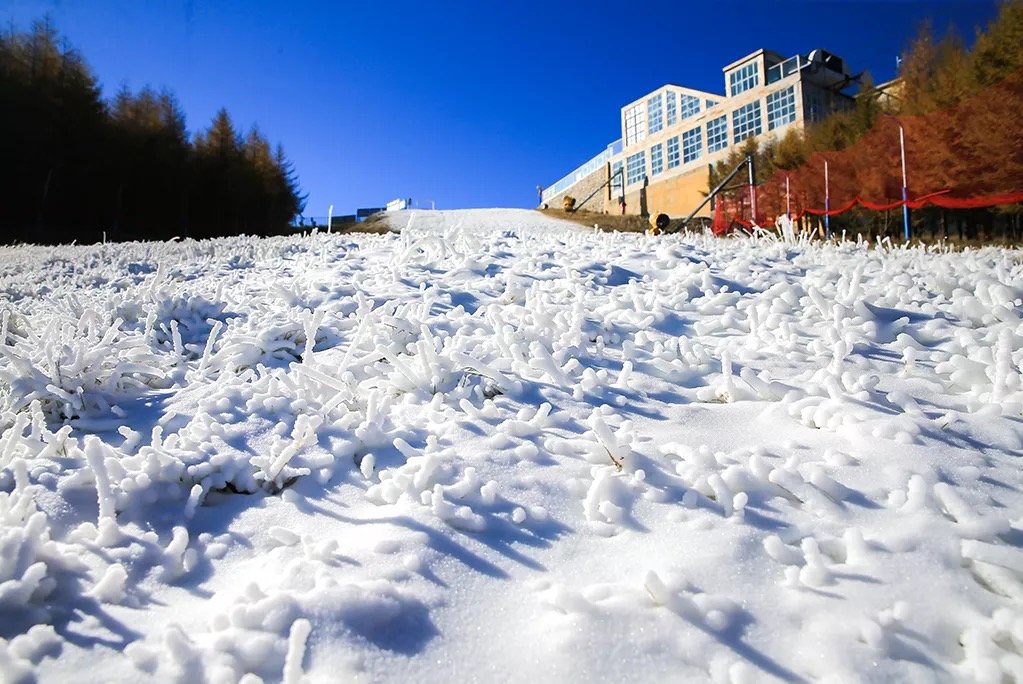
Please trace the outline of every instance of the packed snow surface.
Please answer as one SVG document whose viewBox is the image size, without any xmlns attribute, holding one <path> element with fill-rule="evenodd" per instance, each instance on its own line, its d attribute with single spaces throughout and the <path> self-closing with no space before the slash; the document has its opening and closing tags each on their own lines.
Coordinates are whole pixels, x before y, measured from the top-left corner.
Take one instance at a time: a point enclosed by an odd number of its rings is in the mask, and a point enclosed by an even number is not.
<svg viewBox="0 0 1023 684">
<path fill-rule="evenodd" d="M 881 245 L 601 233 L 523 210 L 398 213 L 398 233 L 0 249 L 0 679 L 7 681 L 321 681 L 450 682 L 1023 680 L 1023 324 L 1021 252 L 991 248 L 962 252 Z"/>
</svg>

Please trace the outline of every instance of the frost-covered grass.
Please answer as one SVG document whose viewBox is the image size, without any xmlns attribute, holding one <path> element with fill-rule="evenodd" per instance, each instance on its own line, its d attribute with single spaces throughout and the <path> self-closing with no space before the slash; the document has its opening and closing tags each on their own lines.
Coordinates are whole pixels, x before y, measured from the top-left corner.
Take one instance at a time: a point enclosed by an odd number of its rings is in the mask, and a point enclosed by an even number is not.
<svg viewBox="0 0 1023 684">
<path fill-rule="evenodd" d="M 1023 302 L 1021 252 L 991 248 L 952 253 L 942 249 L 601 233 L 521 210 L 402 213 L 402 234 L 0 249 L 0 679 L 234 681 L 545 681 L 980 680 L 1023 679 Z"/>
</svg>

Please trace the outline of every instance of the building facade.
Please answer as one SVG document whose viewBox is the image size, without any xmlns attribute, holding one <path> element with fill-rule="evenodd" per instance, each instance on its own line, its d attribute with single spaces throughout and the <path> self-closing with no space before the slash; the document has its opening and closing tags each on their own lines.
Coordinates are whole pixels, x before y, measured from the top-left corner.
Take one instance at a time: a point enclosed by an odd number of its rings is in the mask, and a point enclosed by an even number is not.
<svg viewBox="0 0 1023 684">
<path fill-rule="evenodd" d="M 599 154 L 543 191 L 542 203 L 559 209 L 566 194 L 574 197 L 582 209 L 611 213 L 625 212 L 632 214 L 665 213 L 673 217 L 686 216 L 700 204 L 708 191 L 709 167 L 729 154 L 732 149 L 753 135 L 762 142 L 770 136 L 779 139 L 788 129 L 802 127 L 852 105 L 853 98 L 841 92 L 853 82 L 843 59 L 821 49 L 787 58 L 763 48 L 724 67 L 724 95 L 668 84 L 621 107 L 621 139 L 610 144 Z"/>
</svg>

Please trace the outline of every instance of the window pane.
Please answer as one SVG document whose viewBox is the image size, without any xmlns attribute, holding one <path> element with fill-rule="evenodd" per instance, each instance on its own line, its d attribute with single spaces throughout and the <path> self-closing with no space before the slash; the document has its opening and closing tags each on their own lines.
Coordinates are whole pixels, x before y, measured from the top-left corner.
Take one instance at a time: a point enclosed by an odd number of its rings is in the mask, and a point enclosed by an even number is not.
<svg viewBox="0 0 1023 684">
<path fill-rule="evenodd" d="M 663 128 L 662 94 L 657 95 L 648 99 L 647 103 L 648 133 L 653 134 L 659 131 Z"/>
<path fill-rule="evenodd" d="M 663 161 L 663 145 L 659 143 L 650 148 L 651 160 L 651 175 L 655 176 L 663 172 L 664 168 Z"/>
<path fill-rule="evenodd" d="M 641 152 L 628 156 L 626 162 L 626 179 L 627 185 L 630 185 L 642 181 L 646 174 L 645 157 L 645 152 Z"/>
<path fill-rule="evenodd" d="M 787 124 L 792 123 L 796 120 L 796 116 L 794 86 L 767 95 L 767 110 L 768 126 L 769 130 L 773 130 Z"/>
<path fill-rule="evenodd" d="M 707 146 L 708 152 L 715 152 L 725 149 L 728 145 L 727 116 L 726 114 L 707 123 Z"/>
<path fill-rule="evenodd" d="M 689 118 L 699 113 L 700 109 L 700 99 L 689 95 L 683 94 L 681 98 L 682 100 L 682 119 Z"/>
<path fill-rule="evenodd" d="M 680 160 L 679 137 L 675 136 L 667 140 L 667 149 L 668 169 L 674 168 L 680 165 Z"/>
<path fill-rule="evenodd" d="M 810 122 L 816 122 L 823 119 L 823 103 L 822 94 L 815 92 L 811 92 L 807 94 L 806 110 L 805 117 Z"/>
<path fill-rule="evenodd" d="M 625 145 L 629 146 L 644 139 L 646 134 L 645 125 L 645 108 L 641 105 L 637 105 L 625 111 Z"/>
<path fill-rule="evenodd" d="M 751 62 L 729 74 L 730 95 L 733 96 L 757 86 L 759 82 L 759 71 L 757 62 Z"/>
<path fill-rule="evenodd" d="M 667 126 L 674 126 L 677 122 L 677 103 L 676 94 L 673 90 L 666 93 L 666 112 Z"/>
<path fill-rule="evenodd" d="M 688 163 L 699 158 L 702 152 L 702 135 L 701 128 L 697 127 L 689 131 L 684 132 L 682 136 L 683 159 L 683 163 Z"/>
<path fill-rule="evenodd" d="M 760 135 L 762 131 L 760 102 L 757 100 L 741 107 L 732 112 L 733 130 L 733 142 L 737 144 L 749 137 L 755 135 Z"/>
</svg>

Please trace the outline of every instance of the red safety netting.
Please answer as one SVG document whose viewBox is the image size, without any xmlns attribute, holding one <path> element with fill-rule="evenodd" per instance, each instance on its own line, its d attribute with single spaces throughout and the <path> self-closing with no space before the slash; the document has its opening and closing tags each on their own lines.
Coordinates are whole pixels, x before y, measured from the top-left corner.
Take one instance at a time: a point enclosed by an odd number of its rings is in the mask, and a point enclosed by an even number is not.
<svg viewBox="0 0 1023 684">
<path fill-rule="evenodd" d="M 1023 71 L 1019 71 L 953 107 L 922 116 L 882 116 L 870 132 L 841 152 L 816 153 L 801 167 L 791 171 L 778 171 L 764 183 L 756 187 L 754 212 L 748 186 L 718 198 L 713 225 L 715 234 L 725 234 L 735 225 L 773 226 L 776 218 L 787 212 L 794 218 L 804 215 L 837 215 L 859 206 L 878 211 L 900 208 L 904 205 L 914 209 L 929 205 L 958 209 L 1023 203 Z M 904 203 L 900 127 L 904 135 L 907 185 Z"/>
</svg>

